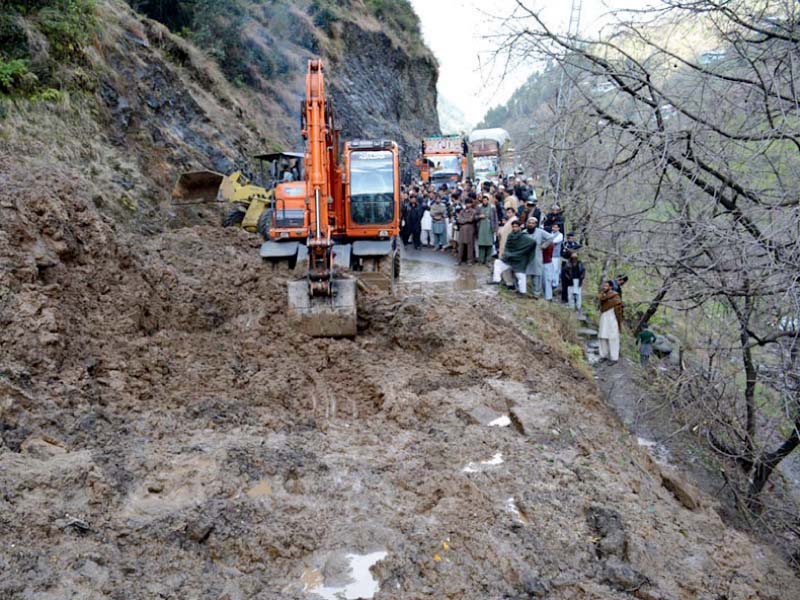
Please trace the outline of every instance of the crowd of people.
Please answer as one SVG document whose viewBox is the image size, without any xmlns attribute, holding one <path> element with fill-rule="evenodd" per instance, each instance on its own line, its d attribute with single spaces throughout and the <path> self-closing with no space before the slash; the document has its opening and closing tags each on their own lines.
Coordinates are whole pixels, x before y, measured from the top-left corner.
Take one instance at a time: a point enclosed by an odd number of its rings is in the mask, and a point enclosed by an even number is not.
<svg viewBox="0 0 800 600">
<path fill-rule="evenodd" d="M 581 246 L 573 232 L 566 230 L 563 212 L 558 204 L 551 205 L 545 214 L 540 210 L 533 179 L 502 175 L 498 181 L 485 181 L 479 184 L 468 179 L 452 187 L 421 182 L 401 187 L 401 237 L 405 246 L 412 244 L 415 249 L 427 247 L 439 252 L 452 252 L 460 264 L 483 264 L 491 267 L 490 284 L 504 284 L 523 296 L 553 301 L 556 291 L 561 302 L 580 313 L 583 301 L 582 292 L 586 271 L 580 255 Z M 598 297 L 601 313 L 599 333 L 601 359 L 613 362 L 618 361 L 622 313 L 622 288 L 628 277 L 620 276 L 604 283 Z"/>
</svg>

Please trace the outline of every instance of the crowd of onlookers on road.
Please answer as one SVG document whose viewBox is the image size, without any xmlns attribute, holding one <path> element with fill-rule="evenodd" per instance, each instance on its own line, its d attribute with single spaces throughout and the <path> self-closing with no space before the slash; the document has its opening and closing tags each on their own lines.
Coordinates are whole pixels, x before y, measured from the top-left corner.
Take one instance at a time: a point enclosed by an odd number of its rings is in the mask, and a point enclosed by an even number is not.
<svg viewBox="0 0 800 600">
<path fill-rule="evenodd" d="M 490 284 L 504 284 L 522 296 L 552 301 L 557 292 L 561 302 L 580 313 L 583 301 L 582 292 L 586 271 L 581 255 L 581 246 L 573 232 L 566 229 L 563 212 L 558 204 L 552 204 L 544 214 L 539 206 L 533 179 L 503 175 L 495 181 L 446 183 L 434 185 L 426 181 L 401 187 L 401 237 L 405 246 L 412 244 L 415 249 L 427 247 L 436 251 L 453 253 L 460 264 L 480 264 L 491 266 Z M 597 298 L 600 305 L 600 318 L 598 333 L 601 359 L 614 363 L 618 360 L 622 319 L 622 288 L 628 277 L 620 276 L 615 279 L 604 282 Z M 637 340 L 644 365 L 652 352 L 652 340 Z"/>
</svg>

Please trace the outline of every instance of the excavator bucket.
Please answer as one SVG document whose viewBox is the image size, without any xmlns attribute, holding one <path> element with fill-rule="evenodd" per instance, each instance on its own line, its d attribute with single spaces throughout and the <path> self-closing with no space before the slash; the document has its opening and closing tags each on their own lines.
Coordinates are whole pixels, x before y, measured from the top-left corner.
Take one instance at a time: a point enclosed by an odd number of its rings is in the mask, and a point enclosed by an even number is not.
<svg viewBox="0 0 800 600">
<path fill-rule="evenodd" d="M 309 292 L 308 281 L 304 279 L 288 283 L 288 304 L 290 317 L 305 334 L 315 337 L 355 337 L 357 333 L 357 315 L 356 296 L 357 284 L 356 280 L 348 277 L 340 277 L 333 280 L 333 295 L 329 297 L 312 297 Z"/>
<path fill-rule="evenodd" d="M 179 177 L 172 191 L 172 198 L 179 202 L 192 202 L 201 201 L 212 202 L 216 200 L 222 184 L 226 177 L 220 173 L 211 171 L 204 170 L 202 171 L 184 172 Z"/>
</svg>

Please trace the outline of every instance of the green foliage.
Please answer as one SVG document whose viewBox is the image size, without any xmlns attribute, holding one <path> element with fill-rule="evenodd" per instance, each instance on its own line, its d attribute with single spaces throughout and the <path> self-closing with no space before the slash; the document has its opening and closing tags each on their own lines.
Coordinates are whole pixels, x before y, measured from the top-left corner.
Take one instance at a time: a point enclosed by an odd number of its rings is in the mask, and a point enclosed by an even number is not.
<svg viewBox="0 0 800 600">
<path fill-rule="evenodd" d="M 291 68 L 286 57 L 276 50 L 267 53 L 256 43 L 243 35 L 248 17 L 243 0 L 127 0 L 132 7 L 163 23 L 173 31 L 204 49 L 207 54 L 219 64 L 227 79 L 237 86 L 257 86 L 259 76 L 267 79 L 286 74 Z M 264 7 L 265 14 L 280 10 L 276 2 Z"/>
<path fill-rule="evenodd" d="M 332 24 L 341 20 L 335 6 L 326 0 L 313 0 L 310 7 L 309 11 L 315 25 L 330 35 L 332 31 Z"/>
<path fill-rule="evenodd" d="M 21 26 L 17 16 L 9 13 L 0 15 L 0 58 L 10 59 L 27 58 L 29 51 L 27 37 L 24 30 Z"/>
<path fill-rule="evenodd" d="M 55 87 L 69 87 L 71 83 L 80 83 L 81 79 L 73 77 L 73 70 L 82 57 L 82 50 L 96 26 L 94 14 L 95 0 L 19 0 L 11 3 L 9 9 L 0 16 L 0 94 L 37 99 L 41 97 L 48 101 L 54 97 Z M 36 57 L 31 56 L 29 35 L 25 29 L 36 30 L 48 40 L 47 52 L 38 52 Z"/>
<path fill-rule="evenodd" d="M 64 92 L 51 88 L 47 88 L 33 95 L 33 100 L 43 102 L 56 104 L 63 102 L 66 96 Z"/>
<path fill-rule="evenodd" d="M 385 22 L 400 32 L 408 33 L 417 38 L 421 36 L 419 20 L 410 3 L 406 0 L 366 0 L 365 4 L 368 10 L 377 18 L 381 21 Z"/>
<path fill-rule="evenodd" d="M 7 94 L 11 94 L 20 88 L 25 82 L 30 74 L 27 67 L 27 61 L 20 59 L 8 61 L 4 61 L 0 60 L 0 92 Z"/>
<path fill-rule="evenodd" d="M 94 12 L 95 5 L 93 0 L 63 0 L 50 7 L 44 8 L 38 13 L 37 22 L 39 28 L 49 40 L 54 58 L 61 59 L 75 58 L 81 51 L 95 25 Z"/>
<path fill-rule="evenodd" d="M 194 20 L 195 12 L 198 2 L 194 0 L 127 0 L 133 9 L 146 15 L 150 18 L 162 23 L 175 33 L 190 32 Z"/>
</svg>

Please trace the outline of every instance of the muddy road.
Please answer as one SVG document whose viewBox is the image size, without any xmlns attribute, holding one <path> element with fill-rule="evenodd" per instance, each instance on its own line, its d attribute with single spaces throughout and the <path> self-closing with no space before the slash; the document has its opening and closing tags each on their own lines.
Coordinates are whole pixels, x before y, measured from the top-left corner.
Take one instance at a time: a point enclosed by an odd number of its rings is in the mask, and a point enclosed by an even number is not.
<svg viewBox="0 0 800 600">
<path fill-rule="evenodd" d="M 242 232 L 202 226 L 144 237 L 118 231 L 70 187 L 31 197 L 20 179 L 2 209 L 2 371 L 0 375 L 0 597 L 11 599 L 342 599 L 494 598 L 799 599 L 797 580 L 776 554 L 722 523 L 712 500 L 664 472 L 598 399 L 594 381 L 553 340 L 531 334 L 517 300 L 484 285 L 485 270 L 454 271 L 450 259 L 424 251 L 405 254 L 400 294 L 360 296 L 359 336 L 353 340 L 312 340 L 290 329 L 285 316 L 285 275 L 266 273 L 256 254 L 257 240 Z"/>
</svg>

